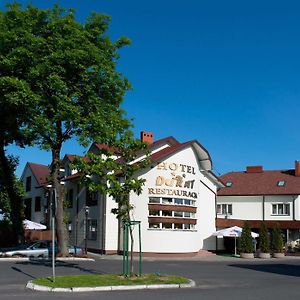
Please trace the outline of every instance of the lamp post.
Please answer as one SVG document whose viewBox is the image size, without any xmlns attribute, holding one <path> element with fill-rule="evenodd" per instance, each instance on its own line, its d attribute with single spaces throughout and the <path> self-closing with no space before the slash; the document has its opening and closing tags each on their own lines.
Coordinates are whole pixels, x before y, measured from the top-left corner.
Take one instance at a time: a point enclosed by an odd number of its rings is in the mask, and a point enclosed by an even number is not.
<svg viewBox="0 0 300 300">
<path fill-rule="evenodd" d="M 56 199 L 56 189 L 51 185 L 46 186 L 50 189 L 50 200 L 52 225 L 52 279 L 54 283 L 55 281 L 55 225 L 56 207 L 57 206 Z"/>
<path fill-rule="evenodd" d="M 85 254 L 87 254 L 87 245 L 88 229 L 88 218 L 89 210 L 89 206 L 85 206 Z"/>
</svg>

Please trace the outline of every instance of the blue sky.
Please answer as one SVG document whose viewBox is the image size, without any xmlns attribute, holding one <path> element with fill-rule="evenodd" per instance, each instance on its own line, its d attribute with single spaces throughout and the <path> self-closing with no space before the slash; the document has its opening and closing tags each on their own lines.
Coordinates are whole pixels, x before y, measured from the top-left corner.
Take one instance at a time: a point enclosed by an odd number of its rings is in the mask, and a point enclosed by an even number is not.
<svg viewBox="0 0 300 300">
<path fill-rule="evenodd" d="M 126 94 L 123 106 L 129 116 L 134 118 L 134 132 L 138 138 L 140 130 L 152 131 L 157 139 L 172 135 L 181 142 L 196 139 L 211 153 L 215 173 L 221 174 L 234 170 L 243 170 L 248 165 L 263 165 L 265 169 L 278 169 L 293 168 L 294 160 L 299 159 L 300 138 L 298 122 L 299 116 L 300 76 L 300 1 L 246 1 L 156 0 L 148 1 L 126 0 L 64 0 L 58 1 L 42 0 L 32 0 L 33 5 L 45 8 L 57 3 L 65 7 L 74 7 L 77 11 L 77 19 L 82 22 L 91 11 L 104 12 L 112 17 L 109 33 L 113 40 L 121 36 L 128 36 L 132 41 L 132 45 L 121 50 L 118 68 L 132 83 L 134 89 Z M 20 156 L 19 176 L 27 160 L 48 165 L 50 161 L 50 154 L 33 148 L 22 150 L 10 146 L 9 152 Z M 81 154 L 85 151 L 73 141 L 64 146 L 63 152 Z M 0 10 L 5 6 L 1 0 Z M 29 1 L 18 1 L 25 4 Z"/>
</svg>

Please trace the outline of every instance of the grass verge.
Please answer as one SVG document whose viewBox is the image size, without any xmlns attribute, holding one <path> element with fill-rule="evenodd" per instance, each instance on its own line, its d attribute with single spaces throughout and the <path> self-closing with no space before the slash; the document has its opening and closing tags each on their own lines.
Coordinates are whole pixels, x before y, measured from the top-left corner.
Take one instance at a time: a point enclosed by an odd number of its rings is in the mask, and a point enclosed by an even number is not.
<svg viewBox="0 0 300 300">
<path fill-rule="evenodd" d="M 52 277 L 43 278 L 39 278 L 32 281 L 34 284 L 57 288 L 85 287 L 107 286 L 130 285 L 139 285 L 162 284 L 181 284 L 188 283 L 188 279 L 183 277 L 172 275 L 150 274 L 144 274 L 141 276 L 125 277 L 121 275 L 112 274 L 104 275 L 76 275 L 60 276 L 56 277 L 55 282 L 52 281 Z"/>
</svg>

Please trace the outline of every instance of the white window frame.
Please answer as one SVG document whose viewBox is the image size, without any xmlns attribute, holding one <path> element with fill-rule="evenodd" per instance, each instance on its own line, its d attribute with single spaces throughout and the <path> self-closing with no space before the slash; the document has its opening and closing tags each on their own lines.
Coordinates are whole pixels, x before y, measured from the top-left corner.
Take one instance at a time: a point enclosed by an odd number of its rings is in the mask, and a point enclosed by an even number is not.
<svg viewBox="0 0 300 300">
<path fill-rule="evenodd" d="M 272 203 L 272 208 L 271 206 L 272 211 L 272 215 L 275 216 L 290 216 L 291 214 L 290 207 L 290 203 Z"/>
<path fill-rule="evenodd" d="M 233 211 L 233 205 L 229 203 L 229 204 L 227 203 L 225 204 L 217 204 L 216 211 L 217 211 L 217 215 L 232 215 Z"/>
</svg>

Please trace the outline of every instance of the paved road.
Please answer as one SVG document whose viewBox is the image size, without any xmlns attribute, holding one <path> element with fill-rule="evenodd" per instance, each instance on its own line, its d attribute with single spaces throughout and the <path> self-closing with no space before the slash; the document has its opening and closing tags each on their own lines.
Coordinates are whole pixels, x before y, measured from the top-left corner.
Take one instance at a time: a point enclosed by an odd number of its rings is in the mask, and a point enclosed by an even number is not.
<svg viewBox="0 0 300 300">
<path fill-rule="evenodd" d="M 82 299 L 89 296 L 89 300 L 98 299 L 124 300 L 141 299 L 145 300 L 156 299 L 188 300 L 193 299 L 209 300 L 214 299 L 230 300 L 241 299 L 246 300 L 251 299 L 260 300 L 295 299 L 299 297 L 300 274 L 300 259 L 260 260 L 249 261 L 233 258 L 202 258 L 186 260 L 148 260 L 143 263 L 143 272 L 157 272 L 182 275 L 193 279 L 197 286 L 189 289 L 157 290 L 100 292 L 84 293 L 62 293 L 58 294 L 45 292 L 37 292 L 24 288 L 27 281 L 37 277 L 52 276 L 51 263 L 33 261 L 29 262 L 0 262 L 0 300 L 16 299 L 29 300 L 39 299 L 44 300 L 60 298 L 61 299 Z M 114 273 L 120 273 L 121 267 L 121 261 L 117 259 L 98 259 L 94 262 L 61 262 L 57 263 L 56 271 L 57 275 L 69 274 Z"/>
</svg>

